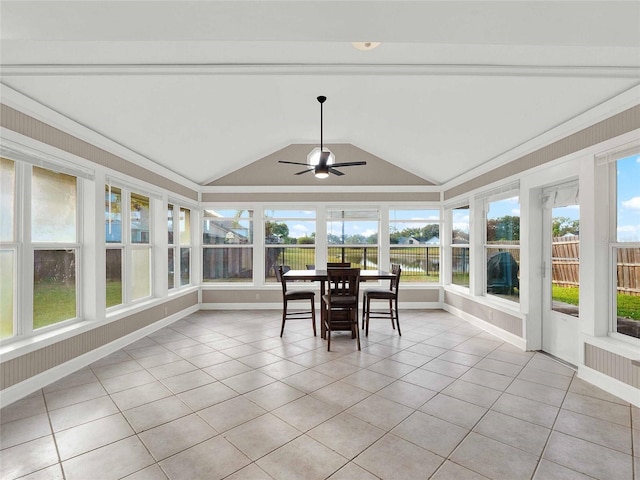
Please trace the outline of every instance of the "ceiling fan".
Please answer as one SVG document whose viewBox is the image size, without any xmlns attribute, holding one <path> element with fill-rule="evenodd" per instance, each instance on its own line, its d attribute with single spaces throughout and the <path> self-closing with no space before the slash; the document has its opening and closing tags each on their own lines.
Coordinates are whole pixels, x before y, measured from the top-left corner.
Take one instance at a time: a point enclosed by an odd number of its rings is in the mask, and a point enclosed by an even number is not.
<svg viewBox="0 0 640 480">
<path fill-rule="evenodd" d="M 366 165 L 366 161 L 351 162 L 335 163 L 335 155 L 323 146 L 323 105 L 327 98 L 324 96 L 318 96 L 317 99 L 320 104 L 321 116 L 320 147 L 316 147 L 308 156 L 308 163 L 295 162 L 280 160 L 279 163 L 299 165 L 307 166 L 306 169 L 294 174 L 299 175 L 313 171 L 316 178 L 327 178 L 330 173 L 340 177 L 345 174 L 337 169 L 337 167 L 359 166 Z"/>
</svg>

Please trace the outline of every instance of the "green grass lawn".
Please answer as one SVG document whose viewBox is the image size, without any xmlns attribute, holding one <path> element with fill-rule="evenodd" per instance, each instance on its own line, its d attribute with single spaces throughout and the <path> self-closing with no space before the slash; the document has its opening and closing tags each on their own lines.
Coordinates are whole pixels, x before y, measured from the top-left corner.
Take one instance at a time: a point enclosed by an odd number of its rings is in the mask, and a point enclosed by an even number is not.
<svg viewBox="0 0 640 480">
<path fill-rule="evenodd" d="M 40 328 L 76 317 L 76 290 L 75 285 L 68 285 L 55 282 L 37 282 L 34 286 L 33 323 L 34 329 Z"/>
<path fill-rule="evenodd" d="M 634 296 L 619 294 L 617 296 L 617 317 L 627 318 L 635 320 L 640 320 L 640 296 Z M 553 285 L 552 290 L 552 294 L 553 300 L 573 305 L 579 305 L 579 289 L 574 287 L 562 287 Z"/>
</svg>

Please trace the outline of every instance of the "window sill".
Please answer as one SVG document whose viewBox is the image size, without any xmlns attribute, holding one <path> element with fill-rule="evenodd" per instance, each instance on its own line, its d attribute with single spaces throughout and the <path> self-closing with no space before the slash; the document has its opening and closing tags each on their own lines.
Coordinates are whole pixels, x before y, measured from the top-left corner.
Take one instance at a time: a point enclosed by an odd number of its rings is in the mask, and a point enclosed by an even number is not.
<svg viewBox="0 0 640 480">
<path fill-rule="evenodd" d="M 594 346 L 625 357 L 633 360 L 640 361 L 640 339 L 629 337 L 615 333 L 609 333 L 609 336 L 596 337 L 585 334 L 581 335 L 583 342 L 588 343 Z"/>
</svg>

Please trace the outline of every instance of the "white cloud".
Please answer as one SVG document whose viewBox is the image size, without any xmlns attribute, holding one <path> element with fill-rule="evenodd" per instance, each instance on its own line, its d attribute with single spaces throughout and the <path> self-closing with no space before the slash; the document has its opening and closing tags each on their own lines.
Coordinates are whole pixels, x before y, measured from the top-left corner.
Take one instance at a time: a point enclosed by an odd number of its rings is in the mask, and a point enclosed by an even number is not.
<svg viewBox="0 0 640 480">
<path fill-rule="evenodd" d="M 511 210 L 511 214 L 514 216 L 520 216 L 520 210 L 519 208 L 517 209 L 513 209 Z"/>
<path fill-rule="evenodd" d="M 623 242 L 635 242 L 640 241 L 640 225 L 622 225 L 617 228 L 617 240 Z"/>
<path fill-rule="evenodd" d="M 301 224 L 296 224 L 291 227 L 290 232 L 290 236 L 294 238 L 308 236 L 308 230 L 306 226 Z"/>
<path fill-rule="evenodd" d="M 636 210 L 640 210 L 640 196 L 636 197 L 634 197 L 628 200 L 624 201 L 622 201 L 622 206 L 629 209 Z"/>
</svg>

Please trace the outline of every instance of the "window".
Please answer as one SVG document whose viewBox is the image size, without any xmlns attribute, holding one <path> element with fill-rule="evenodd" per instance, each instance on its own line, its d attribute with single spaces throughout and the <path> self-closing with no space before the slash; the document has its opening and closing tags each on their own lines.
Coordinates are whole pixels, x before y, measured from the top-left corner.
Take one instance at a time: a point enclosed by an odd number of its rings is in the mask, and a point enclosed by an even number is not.
<svg viewBox="0 0 640 480">
<path fill-rule="evenodd" d="M 390 263 L 400 264 L 402 268 L 402 281 L 419 282 L 439 282 L 440 252 L 440 210 L 390 210 L 389 218 Z"/>
<path fill-rule="evenodd" d="M 168 217 L 168 288 L 172 289 L 177 287 L 189 285 L 191 281 L 190 273 L 191 269 L 191 212 L 188 208 L 179 207 L 169 204 L 167 213 Z M 174 237 L 174 224 L 173 220 L 177 214 L 178 221 L 178 235 Z M 175 271 L 180 271 L 179 284 L 176 285 Z"/>
<path fill-rule="evenodd" d="M 105 230 L 106 252 L 106 304 L 107 308 L 130 303 L 151 296 L 151 249 L 150 234 L 151 228 L 150 221 L 151 215 L 150 200 L 147 196 L 107 184 L 105 188 Z M 122 208 L 126 204 L 128 208 Z"/>
<path fill-rule="evenodd" d="M 265 250 L 265 281 L 275 281 L 275 274 L 274 269 L 279 265 L 285 265 L 292 269 L 305 269 L 307 265 L 315 265 L 316 215 L 315 210 L 265 210 L 264 214 Z"/>
<path fill-rule="evenodd" d="M 470 254 L 469 242 L 470 228 L 470 207 L 467 205 L 451 209 L 451 222 L 452 227 L 451 231 L 452 235 L 451 240 L 451 284 L 469 288 L 469 276 Z"/>
<path fill-rule="evenodd" d="M 242 209 L 211 210 L 207 209 L 203 215 L 203 282 L 252 282 L 253 276 L 253 211 Z"/>
<path fill-rule="evenodd" d="M 358 267 L 362 269 L 377 269 L 379 262 L 378 254 L 379 248 L 379 210 L 332 210 L 327 211 L 327 237 L 328 249 L 327 262 L 348 262 L 354 267 Z"/>
<path fill-rule="evenodd" d="M 31 176 L 31 242 L 34 249 L 33 280 L 33 329 L 35 330 L 77 317 L 77 276 L 76 271 L 79 246 L 77 242 L 77 178 L 72 176 L 33 166 Z"/>
<path fill-rule="evenodd" d="M 16 307 L 15 303 L 16 277 L 17 270 L 16 266 L 18 246 L 15 233 L 16 229 L 15 221 L 16 201 L 16 181 L 15 162 L 4 158 L 0 158 L 0 339 L 10 338 L 15 335 Z"/>
<path fill-rule="evenodd" d="M 616 239 L 612 244 L 613 258 L 615 262 L 614 290 L 614 329 L 617 333 L 633 337 L 640 338 L 640 186 L 637 181 L 640 176 L 640 152 L 618 160 L 611 165 L 615 170 L 615 204 L 616 208 L 615 221 L 615 233 L 611 237 Z"/>
<path fill-rule="evenodd" d="M 517 302 L 519 301 L 519 269 L 520 255 L 519 248 L 520 226 L 520 216 L 519 197 L 508 192 L 499 196 L 490 197 L 486 203 L 486 228 L 485 237 L 486 279 L 486 293 Z"/>
</svg>

